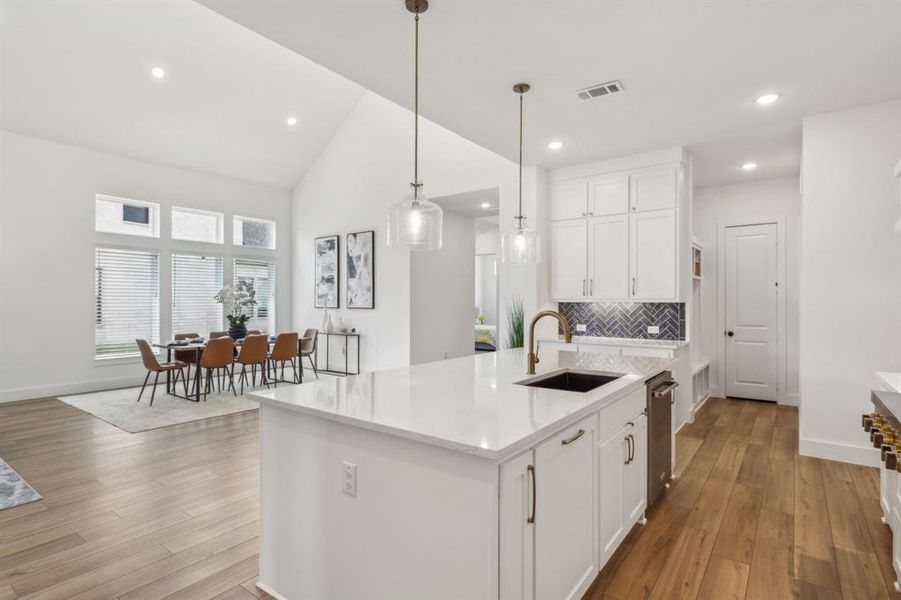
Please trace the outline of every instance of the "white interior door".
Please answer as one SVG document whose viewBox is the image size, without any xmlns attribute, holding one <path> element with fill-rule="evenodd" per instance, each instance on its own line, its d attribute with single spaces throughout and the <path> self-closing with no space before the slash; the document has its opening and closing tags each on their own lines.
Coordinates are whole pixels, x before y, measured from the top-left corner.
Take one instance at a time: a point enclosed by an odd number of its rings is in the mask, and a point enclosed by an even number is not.
<svg viewBox="0 0 901 600">
<path fill-rule="evenodd" d="M 778 338 L 777 224 L 771 223 L 726 228 L 725 267 L 726 380 L 726 396 L 775 401 L 778 397 Z"/>
</svg>

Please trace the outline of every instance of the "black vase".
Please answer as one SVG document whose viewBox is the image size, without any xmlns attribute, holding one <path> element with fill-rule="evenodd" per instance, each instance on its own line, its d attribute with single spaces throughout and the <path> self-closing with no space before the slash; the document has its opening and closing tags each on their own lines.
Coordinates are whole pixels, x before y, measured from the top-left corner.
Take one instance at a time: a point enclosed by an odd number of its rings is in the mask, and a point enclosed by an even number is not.
<svg viewBox="0 0 901 600">
<path fill-rule="evenodd" d="M 247 333 L 247 329 L 246 325 L 230 326 L 228 330 L 228 334 L 234 341 L 240 340 L 246 337 Z"/>
</svg>

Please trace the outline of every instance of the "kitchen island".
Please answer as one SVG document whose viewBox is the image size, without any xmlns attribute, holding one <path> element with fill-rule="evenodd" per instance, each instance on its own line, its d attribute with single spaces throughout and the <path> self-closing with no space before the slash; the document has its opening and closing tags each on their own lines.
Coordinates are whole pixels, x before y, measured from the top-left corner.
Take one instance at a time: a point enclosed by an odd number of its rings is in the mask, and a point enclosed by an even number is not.
<svg viewBox="0 0 901 600">
<path fill-rule="evenodd" d="M 646 484 L 644 380 L 670 367 L 670 359 L 542 351 L 536 376 L 526 377 L 524 351 L 510 350 L 261 391 L 250 395 L 261 403 L 261 510 L 260 588 L 279 599 L 416 598 L 579 598 L 634 523 L 643 520 Z M 540 379 L 560 369 L 622 376 L 587 393 L 518 385 L 520 381 Z"/>
</svg>

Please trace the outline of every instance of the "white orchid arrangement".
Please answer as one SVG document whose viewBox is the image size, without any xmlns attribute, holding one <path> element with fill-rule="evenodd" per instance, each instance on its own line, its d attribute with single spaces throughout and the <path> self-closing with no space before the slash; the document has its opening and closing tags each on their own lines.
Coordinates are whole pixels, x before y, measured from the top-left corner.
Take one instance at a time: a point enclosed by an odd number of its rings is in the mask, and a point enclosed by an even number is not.
<svg viewBox="0 0 901 600">
<path fill-rule="evenodd" d="M 243 326 L 250 317 L 242 312 L 242 308 L 253 306 L 257 304 L 255 297 L 256 293 L 252 282 L 241 281 L 235 286 L 225 285 L 213 299 L 218 303 L 231 306 L 231 314 L 226 316 L 231 327 Z"/>
</svg>

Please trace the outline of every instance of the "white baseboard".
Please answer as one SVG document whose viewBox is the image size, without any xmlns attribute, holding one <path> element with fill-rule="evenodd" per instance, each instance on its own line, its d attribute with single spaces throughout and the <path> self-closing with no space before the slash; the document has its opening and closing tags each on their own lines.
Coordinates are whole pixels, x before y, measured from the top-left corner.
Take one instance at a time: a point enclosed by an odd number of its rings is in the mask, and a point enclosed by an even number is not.
<svg viewBox="0 0 901 600">
<path fill-rule="evenodd" d="M 255 584 L 258 589 L 259 589 L 275 599 L 276 600 L 288 600 L 283 596 L 282 596 L 273 590 L 272 588 L 260 581 Z"/>
<path fill-rule="evenodd" d="M 812 439 L 800 438 L 799 443 L 799 451 L 801 455 L 856 464 L 865 466 L 878 467 L 880 463 L 880 451 L 872 447 L 851 445 Z"/>
<path fill-rule="evenodd" d="M 793 406 L 800 407 L 800 398 L 798 393 L 786 393 L 780 404 Z"/>
<path fill-rule="evenodd" d="M 90 392 L 130 387 L 140 386 L 144 380 L 143 376 L 126 377 L 49 385 L 0 391 L 0 402 L 4 402 L 51 397 Z"/>
<path fill-rule="evenodd" d="M 694 405 L 692 409 L 692 422 L 699 411 L 706 403 L 711 397 L 711 395 L 709 392 L 701 401 Z"/>
</svg>

